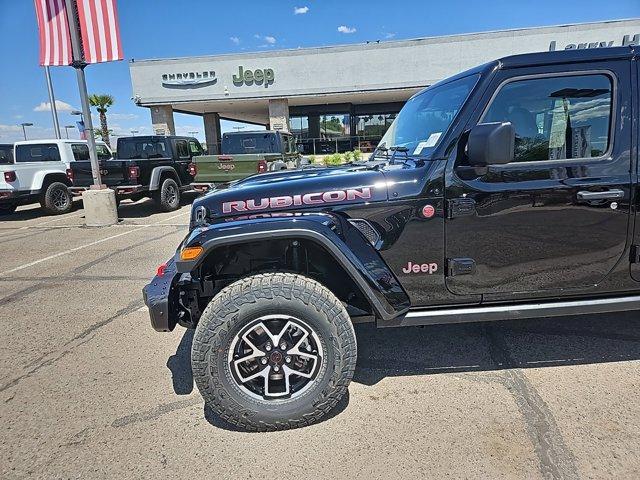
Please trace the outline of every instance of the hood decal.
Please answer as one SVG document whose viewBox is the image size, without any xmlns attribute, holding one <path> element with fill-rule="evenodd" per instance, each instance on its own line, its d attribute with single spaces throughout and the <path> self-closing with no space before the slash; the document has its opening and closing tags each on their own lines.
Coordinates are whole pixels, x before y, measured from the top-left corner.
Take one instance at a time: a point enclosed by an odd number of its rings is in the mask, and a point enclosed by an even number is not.
<svg viewBox="0 0 640 480">
<path fill-rule="evenodd" d="M 225 213 L 255 211 L 269 208 L 273 209 L 282 208 L 286 208 L 291 206 L 314 205 L 342 202 L 346 200 L 350 201 L 358 199 L 371 199 L 371 187 L 363 187 L 361 188 L 353 188 L 333 190 L 324 192 L 316 192 L 300 194 L 269 197 L 264 198 L 230 201 L 222 203 L 222 212 Z"/>
</svg>

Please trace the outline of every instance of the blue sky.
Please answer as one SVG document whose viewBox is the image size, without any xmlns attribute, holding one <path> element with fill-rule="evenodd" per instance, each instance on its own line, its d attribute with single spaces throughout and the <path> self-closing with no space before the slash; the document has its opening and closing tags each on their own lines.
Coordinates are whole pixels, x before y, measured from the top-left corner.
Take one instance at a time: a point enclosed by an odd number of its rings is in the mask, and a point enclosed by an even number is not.
<svg viewBox="0 0 640 480">
<path fill-rule="evenodd" d="M 123 45 L 126 59 L 140 59 L 228 53 L 390 40 L 535 26 L 552 25 L 638 17 L 640 13 L 640 0 L 595 1 L 591 0 L 539 0 L 534 2 L 511 0 L 451 0 L 435 2 L 422 0 L 394 1 L 385 0 L 317 1 L 260 0 L 231 1 L 181 0 L 118 0 Z M 0 143 L 22 138 L 20 122 L 31 122 L 36 125 L 29 128 L 31 138 L 53 137 L 51 113 L 37 106 L 48 101 L 44 72 L 38 64 L 37 30 L 33 2 L 29 0 L 0 0 Z M 131 101 L 131 87 L 127 60 L 89 66 L 86 70 L 89 93 L 112 93 L 117 101 L 109 113 L 110 127 L 122 135 L 133 129 L 151 134 L 150 115 L 147 109 L 135 106 Z M 52 75 L 57 100 L 76 108 L 79 104 L 75 72 L 71 67 L 52 67 Z M 175 114 L 177 132 L 199 131 L 198 137 L 203 138 L 201 117 Z M 71 125 L 77 119 L 61 108 L 59 114 L 61 125 Z M 78 134 L 70 131 L 72 137 Z"/>
</svg>

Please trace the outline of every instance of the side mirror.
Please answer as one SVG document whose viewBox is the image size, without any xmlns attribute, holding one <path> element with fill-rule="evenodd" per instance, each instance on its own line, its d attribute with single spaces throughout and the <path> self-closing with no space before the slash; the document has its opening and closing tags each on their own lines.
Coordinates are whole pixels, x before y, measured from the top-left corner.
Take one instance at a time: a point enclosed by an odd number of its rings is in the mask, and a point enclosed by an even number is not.
<svg viewBox="0 0 640 480">
<path fill-rule="evenodd" d="M 514 160 L 515 142 L 515 130 L 513 126 L 510 122 L 498 122 L 494 123 L 485 123 L 476 125 L 469 133 L 467 147 L 467 155 L 471 166 L 476 167 L 483 167 L 491 165 L 507 164 Z"/>
</svg>

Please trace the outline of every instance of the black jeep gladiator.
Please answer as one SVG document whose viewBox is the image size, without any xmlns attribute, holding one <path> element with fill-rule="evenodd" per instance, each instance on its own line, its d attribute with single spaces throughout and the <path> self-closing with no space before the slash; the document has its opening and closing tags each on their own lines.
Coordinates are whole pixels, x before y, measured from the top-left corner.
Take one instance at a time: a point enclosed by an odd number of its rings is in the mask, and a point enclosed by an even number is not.
<svg viewBox="0 0 640 480">
<path fill-rule="evenodd" d="M 310 424 L 329 412 L 346 391 L 357 363 L 353 321 L 372 320 L 380 327 L 547 317 L 640 309 L 640 194 L 638 162 L 640 96 L 638 46 L 518 55 L 494 61 L 442 81 L 415 95 L 406 103 L 367 164 L 323 169 L 267 173 L 251 177 L 194 201 L 189 234 L 143 292 L 155 330 L 170 331 L 178 324 L 195 330 L 192 349 L 193 376 L 207 404 L 225 420 L 248 430 L 284 429 Z"/>
<path fill-rule="evenodd" d="M 118 138 L 116 159 L 100 160 L 100 168 L 102 183 L 115 190 L 118 203 L 123 198 L 129 197 L 136 201 L 144 197 L 151 197 L 162 211 L 171 211 L 179 208 L 181 192 L 190 189 L 195 175 L 195 169 L 192 158 L 203 154 L 202 148 L 197 138 L 176 136 L 157 136 L 135 136 Z M 93 184 L 90 160 L 81 161 L 71 162 L 67 174 L 73 185 L 68 189 L 77 195 Z"/>
</svg>

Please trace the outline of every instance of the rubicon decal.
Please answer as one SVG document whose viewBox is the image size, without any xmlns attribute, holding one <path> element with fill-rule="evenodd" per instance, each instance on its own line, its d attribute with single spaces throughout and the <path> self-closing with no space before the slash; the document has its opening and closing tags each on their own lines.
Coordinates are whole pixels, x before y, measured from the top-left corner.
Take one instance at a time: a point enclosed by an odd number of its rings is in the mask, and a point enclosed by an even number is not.
<svg viewBox="0 0 640 480">
<path fill-rule="evenodd" d="M 223 213 L 254 211 L 266 209 L 286 208 L 291 206 L 316 205 L 361 199 L 371 199 L 371 187 L 364 187 L 362 188 L 354 188 L 342 190 L 335 190 L 324 192 L 319 192 L 263 198 L 257 200 L 253 199 L 233 201 L 223 203 L 222 208 Z"/>
<path fill-rule="evenodd" d="M 426 273 L 431 275 L 437 272 L 438 268 L 437 263 L 425 263 L 421 264 L 413 263 L 409 260 L 408 265 L 402 268 L 403 273 L 408 274 Z"/>
</svg>

